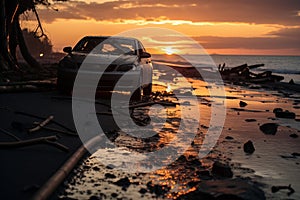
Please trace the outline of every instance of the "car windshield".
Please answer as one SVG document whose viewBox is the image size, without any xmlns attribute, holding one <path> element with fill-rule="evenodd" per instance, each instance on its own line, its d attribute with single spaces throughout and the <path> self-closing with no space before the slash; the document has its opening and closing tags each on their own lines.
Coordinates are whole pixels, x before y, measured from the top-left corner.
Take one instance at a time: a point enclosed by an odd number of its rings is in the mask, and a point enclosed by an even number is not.
<svg viewBox="0 0 300 200">
<path fill-rule="evenodd" d="M 123 55 L 121 54 L 135 55 L 136 53 L 136 49 L 135 40 L 131 39 L 119 38 L 84 38 L 75 46 L 73 51 L 85 53 L 90 53 L 90 52 L 98 54 L 104 54 Z"/>
</svg>

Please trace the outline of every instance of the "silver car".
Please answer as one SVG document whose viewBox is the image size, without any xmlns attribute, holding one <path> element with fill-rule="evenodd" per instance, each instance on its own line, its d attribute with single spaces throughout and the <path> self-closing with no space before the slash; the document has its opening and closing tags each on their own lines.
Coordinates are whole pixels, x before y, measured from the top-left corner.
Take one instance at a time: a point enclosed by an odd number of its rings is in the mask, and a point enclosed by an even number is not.
<svg viewBox="0 0 300 200">
<path fill-rule="evenodd" d="M 64 92 L 68 92 L 72 91 L 75 79 L 79 69 L 83 63 L 88 66 L 83 73 L 87 80 L 97 72 L 101 71 L 102 75 L 99 81 L 97 90 L 103 91 L 113 91 L 118 81 L 126 74 L 126 81 L 122 81 L 118 88 L 133 89 L 132 99 L 140 99 L 142 94 L 145 95 L 150 95 L 152 91 L 152 77 L 153 69 L 151 61 L 151 55 L 147 53 L 141 42 L 135 38 L 123 37 L 86 36 L 77 43 L 74 48 L 70 47 L 66 47 L 62 50 L 68 54 L 59 63 L 57 78 L 57 86 L 60 91 Z M 88 85 L 88 80 L 86 84 Z"/>
</svg>

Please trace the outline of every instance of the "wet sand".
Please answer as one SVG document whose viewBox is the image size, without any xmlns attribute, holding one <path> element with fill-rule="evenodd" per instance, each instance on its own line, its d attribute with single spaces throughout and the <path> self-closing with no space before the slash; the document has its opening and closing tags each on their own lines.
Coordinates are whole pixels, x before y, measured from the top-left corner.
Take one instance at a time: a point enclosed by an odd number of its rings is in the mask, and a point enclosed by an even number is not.
<svg viewBox="0 0 300 200">
<path fill-rule="evenodd" d="M 162 93 L 170 89 L 179 92 L 181 98 L 186 98 L 186 106 L 189 101 L 189 93 L 196 95 L 199 103 L 200 119 L 200 124 L 194 139 L 186 152 L 171 164 L 150 173 L 128 173 L 121 170 L 112 169 L 113 165 L 109 166 L 103 165 L 97 158 L 106 158 L 114 164 L 123 164 L 117 162 L 121 155 L 113 151 L 98 151 L 81 163 L 74 171 L 73 175 L 59 191 L 59 198 L 84 199 L 177 199 L 196 199 L 200 197 L 207 199 L 266 199 L 300 199 L 299 171 L 299 155 L 300 151 L 298 135 L 300 131 L 299 120 L 300 112 L 299 108 L 300 94 L 287 88 L 269 88 L 273 85 L 262 86 L 247 84 L 236 85 L 225 83 L 226 96 L 217 96 L 213 98 L 208 94 L 208 87 L 218 87 L 218 85 L 208 85 L 200 79 L 194 77 L 194 72 L 184 75 L 192 85 L 192 89 L 183 85 L 181 74 L 160 68 L 154 72 L 154 91 Z M 176 136 L 180 107 L 166 107 L 167 113 L 173 114 L 168 124 L 159 132 L 157 137 L 145 141 L 131 137 L 122 131 L 116 131 L 111 138 L 117 145 L 128 148 L 133 152 L 142 152 L 146 150 L 156 150 L 165 145 Z M 215 147 L 203 158 L 199 159 L 198 154 L 208 129 L 211 117 L 211 103 L 216 98 L 222 99 L 226 104 L 226 120 L 220 136 Z M 280 108 L 296 113 L 296 119 L 286 119 L 275 117 L 274 108 Z M 267 123 L 276 124 L 277 130 L 275 134 L 265 134 L 260 127 Z M 271 191 L 272 186 L 288 186 L 290 183 L 295 192 L 288 197 L 289 190 L 281 190 L 275 193 Z M 253 143 L 255 150 L 252 154 L 244 153 L 244 144 L 249 140 Z M 160 120 L 166 112 L 158 112 L 152 116 L 152 122 L 158 122 L 152 126 L 161 125 Z M 149 106 L 135 110 L 137 117 L 149 111 Z M 109 121 L 111 116 L 102 115 L 97 118 L 101 121 Z M 177 101 L 172 95 L 160 97 L 165 100 Z M 222 163 L 220 168 L 215 167 L 220 163 Z M 148 163 L 150 167 L 154 163 Z M 100 110 L 105 108 L 99 106 Z"/>
</svg>

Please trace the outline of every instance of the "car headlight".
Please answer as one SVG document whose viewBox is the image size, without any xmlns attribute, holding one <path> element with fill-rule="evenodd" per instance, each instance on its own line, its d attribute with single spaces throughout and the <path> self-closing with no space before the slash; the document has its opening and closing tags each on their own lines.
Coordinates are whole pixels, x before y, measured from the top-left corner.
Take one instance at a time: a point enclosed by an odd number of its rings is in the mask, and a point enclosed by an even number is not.
<svg viewBox="0 0 300 200">
<path fill-rule="evenodd" d="M 121 65 L 117 68 L 117 72 L 118 71 L 126 72 L 130 70 L 135 70 L 138 68 L 133 64 L 123 64 L 125 65 Z"/>
</svg>

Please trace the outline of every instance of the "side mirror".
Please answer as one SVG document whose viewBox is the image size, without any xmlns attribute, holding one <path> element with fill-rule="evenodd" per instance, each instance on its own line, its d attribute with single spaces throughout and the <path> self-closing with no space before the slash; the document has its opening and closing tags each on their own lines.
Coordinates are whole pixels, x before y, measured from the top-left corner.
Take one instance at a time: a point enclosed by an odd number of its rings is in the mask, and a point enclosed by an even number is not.
<svg viewBox="0 0 300 200">
<path fill-rule="evenodd" d="M 71 54 L 72 50 L 72 47 L 68 46 L 69 47 L 64 47 L 63 50 L 63 52 L 70 54 Z"/>
<path fill-rule="evenodd" d="M 151 56 L 151 54 L 147 52 L 141 52 L 140 57 L 141 58 L 150 58 Z"/>
</svg>

